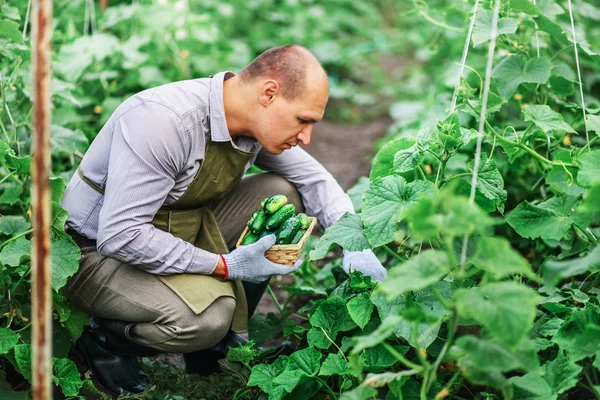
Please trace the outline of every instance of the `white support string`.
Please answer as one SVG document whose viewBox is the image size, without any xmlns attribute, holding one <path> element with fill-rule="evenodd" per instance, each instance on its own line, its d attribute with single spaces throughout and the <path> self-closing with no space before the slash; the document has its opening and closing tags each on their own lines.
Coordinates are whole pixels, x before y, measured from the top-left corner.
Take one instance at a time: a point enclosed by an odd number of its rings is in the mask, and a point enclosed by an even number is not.
<svg viewBox="0 0 600 400">
<path fill-rule="evenodd" d="M 474 26 L 475 19 L 478 7 L 479 0 L 476 0 L 473 9 L 473 14 L 470 23 L 467 35 L 464 46 L 460 65 L 460 69 L 458 79 L 454 91 L 450 111 L 451 114 L 455 112 L 459 88 L 461 83 L 461 79 L 463 75 L 469 47 L 471 37 Z"/>
<path fill-rule="evenodd" d="M 536 33 L 535 31 L 536 39 L 536 44 L 537 52 L 537 56 L 540 57 L 540 53 L 539 38 L 538 27 L 537 22 L 534 21 L 535 25 Z M 533 0 L 533 4 L 537 7 L 536 0 Z M 538 86 L 539 88 L 539 83 Z"/>
<path fill-rule="evenodd" d="M 90 11 L 91 29 L 92 35 L 95 35 L 97 32 L 96 26 L 96 22 L 95 5 L 94 0 L 88 0 L 90 5 Z"/>
<path fill-rule="evenodd" d="M 478 179 L 478 174 L 481 158 L 481 151 L 483 139 L 483 134 L 487 111 L 487 105 L 491 82 L 491 76 L 494 58 L 496 42 L 498 34 L 498 25 L 500 5 L 500 0 L 495 0 L 495 5 L 492 18 L 492 25 L 491 36 L 486 67 L 486 74 L 481 103 L 481 108 L 475 156 L 473 168 L 473 172 L 471 182 L 471 190 L 469 200 L 470 204 L 474 204 Z M 467 233 L 463 240 L 460 261 L 462 267 L 466 262 L 469 235 Z"/>
<path fill-rule="evenodd" d="M 24 26 L 22 36 L 24 41 L 26 40 L 27 34 L 27 30 L 29 22 L 31 9 L 32 4 L 32 0 L 29 0 L 28 3 L 26 13 Z"/>
<path fill-rule="evenodd" d="M 85 36 L 88 34 L 89 26 L 90 14 L 89 5 L 89 1 L 85 0 L 84 22 L 83 32 L 83 36 Z"/>
<path fill-rule="evenodd" d="M 572 10 L 571 0 L 568 0 L 568 5 L 571 25 L 575 57 L 578 77 L 578 81 L 580 90 L 581 104 L 583 112 L 584 127 L 586 136 L 586 141 L 588 146 L 588 151 L 592 151 L 589 145 L 589 135 L 587 127 L 586 112 L 581 75 L 579 59 L 578 54 L 577 41 L 575 28 Z"/>
</svg>

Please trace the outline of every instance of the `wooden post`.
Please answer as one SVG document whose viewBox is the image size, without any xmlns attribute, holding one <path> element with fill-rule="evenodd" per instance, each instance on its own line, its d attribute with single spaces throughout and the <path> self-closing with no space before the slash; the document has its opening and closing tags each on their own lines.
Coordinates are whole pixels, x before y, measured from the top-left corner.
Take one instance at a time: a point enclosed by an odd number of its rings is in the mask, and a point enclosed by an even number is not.
<svg viewBox="0 0 600 400">
<path fill-rule="evenodd" d="M 51 305 L 50 214 L 49 180 L 50 162 L 50 102 L 52 14 L 52 0 L 34 0 L 32 11 L 32 69 L 34 86 L 32 146 L 32 223 L 33 229 L 32 262 L 32 375 L 33 384 L 32 399 L 37 400 L 52 399 L 51 375 L 52 322 Z"/>
<path fill-rule="evenodd" d="M 105 11 L 108 6 L 108 0 L 99 0 L 99 5 L 102 11 Z"/>
</svg>

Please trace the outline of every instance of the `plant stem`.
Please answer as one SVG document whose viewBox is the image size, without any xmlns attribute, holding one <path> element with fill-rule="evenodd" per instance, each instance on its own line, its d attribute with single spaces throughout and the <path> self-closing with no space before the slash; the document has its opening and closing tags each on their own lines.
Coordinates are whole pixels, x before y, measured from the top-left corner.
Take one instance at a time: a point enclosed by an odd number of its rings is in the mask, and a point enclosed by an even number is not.
<svg viewBox="0 0 600 400">
<path fill-rule="evenodd" d="M 440 302 L 443 306 L 449 310 L 453 310 L 453 306 L 444 298 L 436 287 L 432 286 L 430 288 L 432 292 Z"/>
<path fill-rule="evenodd" d="M 405 261 L 403 258 L 391 249 L 387 246 L 389 245 L 385 245 L 381 247 L 389 254 L 395 258 L 400 261 Z"/>
<path fill-rule="evenodd" d="M 17 235 L 16 235 L 0 244 L 0 249 L 2 248 L 9 243 L 17 239 L 33 232 L 33 229 L 30 229 L 28 230 Z"/>
<path fill-rule="evenodd" d="M 419 165 L 418 168 L 418 170 L 422 179 L 426 181 L 428 180 L 424 171 L 423 170 L 422 166 Z"/>
<path fill-rule="evenodd" d="M 448 328 L 448 335 L 445 342 L 443 347 L 433 364 L 433 368 L 431 369 L 431 373 L 432 377 L 431 382 L 436 380 L 437 371 L 450 346 L 451 346 L 455 335 L 458 321 L 458 315 L 455 311 L 453 317 L 449 323 Z M 448 386 L 451 384 L 449 382 Z"/>
<path fill-rule="evenodd" d="M 420 372 L 423 371 L 423 366 L 418 365 L 408 360 L 389 344 L 384 342 L 383 345 L 389 352 L 403 364 L 407 367 Z"/>
<path fill-rule="evenodd" d="M 327 390 L 333 399 L 337 399 L 338 397 L 336 394 L 326 382 L 322 378 L 315 376 L 316 380 L 320 382 Z"/>
<path fill-rule="evenodd" d="M 280 313 L 281 314 L 283 314 L 283 308 L 278 300 L 275 295 L 270 286 L 271 285 L 267 285 L 267 291 L 273 300 L 276 306 Z"/>
<path fill-rule="evenodd" d="M 327 339 L 337 348 L 339 352 L 346 361 L 347 361 L 347 359 L 345 355 L 341 349 L 335 342 L 335 341 L 330 338 L 330 337 L 324 329 L 325 328 L 320 327 Z"/>
<path fill-rule="evenodd" d="M 4 182 L 18 171 L 15 171 L 17 170 L 13 171 L 8 174 L 1 179 L 0 180 L 0 184 L 4 183 Z"/>
</svg>

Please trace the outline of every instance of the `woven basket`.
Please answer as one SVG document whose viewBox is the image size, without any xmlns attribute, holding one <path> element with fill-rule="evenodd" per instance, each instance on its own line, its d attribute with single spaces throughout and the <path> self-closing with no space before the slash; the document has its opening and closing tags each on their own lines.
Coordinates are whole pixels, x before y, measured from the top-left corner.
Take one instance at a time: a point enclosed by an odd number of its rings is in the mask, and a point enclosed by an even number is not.
<svg viewBox="0 0 600 400">
<path fill-rule="evenodd" d="M 265 256 L 267 259 L 275 263 L 286 265 L 293 266 L 298 258 L 300 253 L 317 222 L 317 218 L 313 217 L 308 217 L 311 223 L 304 235 L 297 244 L 281 245 L 275 245 L 265 252 Z M 242 247 L 241 242 L 248 231 L 248 227 L 246 227 L 239 239 L 236 245 L 236 248 Z"/>
</svg>

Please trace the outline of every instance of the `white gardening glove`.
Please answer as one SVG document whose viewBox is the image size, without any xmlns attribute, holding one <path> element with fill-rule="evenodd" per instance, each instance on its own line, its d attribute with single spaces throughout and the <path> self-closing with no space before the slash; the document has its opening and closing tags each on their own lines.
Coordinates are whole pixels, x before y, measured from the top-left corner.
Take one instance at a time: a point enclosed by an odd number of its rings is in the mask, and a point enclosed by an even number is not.
<svg viewBox="0 0 600 400">
<path fill-rule="evenodd" d="M 343 261 L 342 268 L 349 274 L 355 270 L 362 272 L 364 275 L 369 276 L 375 281 L 383 281 L 387 276 L 387 271 L 375 255 L 370 249 L 368 249 L 361 251 L 351 251 L 343 250 Z"/>
<path fill-rule="evenodd" d="M 276 243 L 276 235 L 268 235 L 254 243 L 237 249 L 228 254 L 223 254 L 222 256 L 226 264 L 227 274 L 227 279 L 232 280 L 239 280 L 257 283 L 263 282 L 273 275 L 285 275 L 296 271 L 302 265 L 302 260 L 298 260 L 293 267 L 271 262 L 265 256 L 265 252 Z"/>
</svg>

